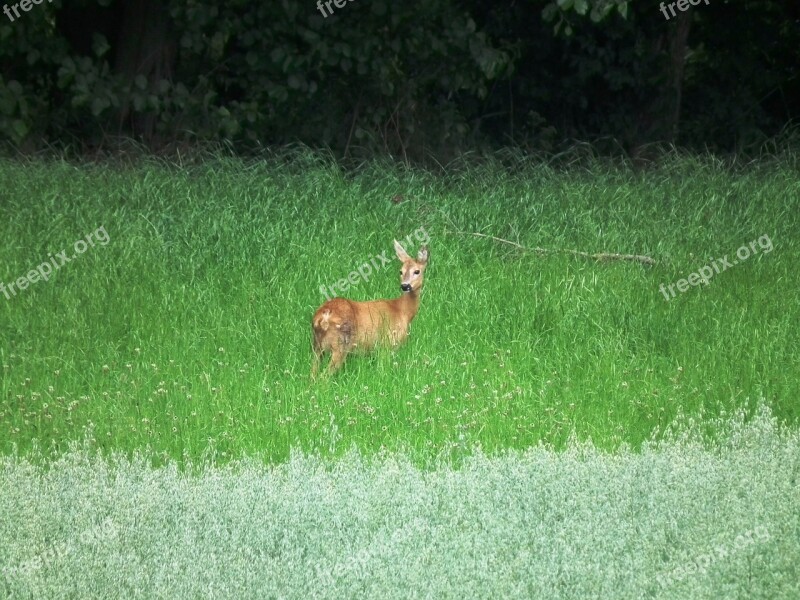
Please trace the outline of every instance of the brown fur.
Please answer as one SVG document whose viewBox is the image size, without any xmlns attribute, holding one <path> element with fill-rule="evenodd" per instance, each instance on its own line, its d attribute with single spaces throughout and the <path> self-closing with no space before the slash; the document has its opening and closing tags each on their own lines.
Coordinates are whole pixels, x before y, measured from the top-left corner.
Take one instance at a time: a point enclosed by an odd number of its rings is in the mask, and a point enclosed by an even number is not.
<svg viewBox="0 0 800 600">
<path fill-rule="evenodd" d="M 316 377 L 322 355 L 326 352 L 332 353 L 327 369 L 328 376 L 340 368 L 348 354 L 354 350 L 369 351 L 381 345 L 395 348 L 407 338 L 410 324 L 418 312 L 424 272 L 428 262 L 428 251 L 426 247 L 421 247 L 416 260 L 411 258 L 396 240 L 395 249 L 398 257 L 403 263 L 401 274 L 401 286 L 410 284 L 411 290 L 394 299 L 358 302 L 342 298 L 335 298 L 324 303 L 315 313 L 312 319 L 313 337 L 312 347 L 313 351 L 312 377 Z"/>
</svg>

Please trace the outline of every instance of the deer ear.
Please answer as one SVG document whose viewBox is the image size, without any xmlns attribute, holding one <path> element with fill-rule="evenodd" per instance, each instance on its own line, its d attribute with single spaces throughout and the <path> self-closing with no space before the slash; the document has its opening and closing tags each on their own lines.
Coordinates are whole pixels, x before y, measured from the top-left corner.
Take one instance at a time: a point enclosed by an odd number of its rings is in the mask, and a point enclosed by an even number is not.
<svg viewBox="0 0 800 600">
<path fill-rule="evenodd" d="M 427 263 L 429 256 L 429 254 L 427 246 L 423 246 L 419 249 L 417 261 L 424 263 Z"/>
<path fill-rule="evenodd" d="M 400 243 L 396 240 L 394 240 L 394 246 L 398 259 L 404 262 L 411 259 L 410 257 Z"/>
</svg>

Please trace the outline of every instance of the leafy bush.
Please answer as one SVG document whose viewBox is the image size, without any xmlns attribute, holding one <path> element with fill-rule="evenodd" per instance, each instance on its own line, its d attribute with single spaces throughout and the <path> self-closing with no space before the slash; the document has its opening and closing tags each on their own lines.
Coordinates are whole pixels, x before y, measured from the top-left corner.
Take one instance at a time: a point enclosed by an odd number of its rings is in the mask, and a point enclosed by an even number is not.
<svg viewBox="0 0 800 600">
<path fill-rule="evenodd" d="M 749 149 L 776 134 L 795 117 L 800 84 L 794 74 L 799 35 L 791 26 L 792 10 L 775 1 L 745 3 L 734 11 L 719 3 L 692 9 L 685 46 L 674 49 L 677 28 L 663 20 L 657 8 L 620 0 L 567 0 L 514 3 L 502 9 L 474 1 L 433 0 L 418 5 L 380 0 L 349 2 L 324 18 L 313 3 L 289 0 L 274 3 L 132 0 L 58 0 L 37 5 L 14 21 L 0 19 L 0 139 L 30 150 L 49 143 L 85 148 L 121 136 L 136 137 L 155 149 L 174 142 L 225 141 L 240 150 L 298 142 L 335 149 L 337 155 L 361 157 L 381 153 L 409 160 L 446 159 L 466 149 L 512 145 L 554 152 L 568 139 L 606 140 L 603 149 L 630 149 L 653 141 L 683 142 L 699 148 Z"/>
</svg>

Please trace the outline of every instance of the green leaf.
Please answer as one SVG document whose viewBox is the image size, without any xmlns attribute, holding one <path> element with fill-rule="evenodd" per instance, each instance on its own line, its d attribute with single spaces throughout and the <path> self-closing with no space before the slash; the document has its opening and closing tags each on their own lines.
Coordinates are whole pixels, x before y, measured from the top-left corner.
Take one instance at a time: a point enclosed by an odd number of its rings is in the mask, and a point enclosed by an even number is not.
<svg viewBox="0 0 800 600">
<path fill-rule="evenodd" d="M 292 89 L 300 89 L 303 85 L 303 78 L 296 74 L 291 74 L 288 78 L 287 83 L 288 87 Z"/>
<path fill-rule="evenodd" d="M 386 3 L 382 0 L 375 0 L 371 2 L 372 10 L 373 14 L 378 16 L 382 16 L 386 14 L 387 10 Z"/>
<path fill-rule="evenodd" d="M 29 131 L 28 126 L 21 120 L 17 119 L 12 122 L 12 130 L 14 135 L 19 142 L 26 137 Z"/>
<path fill-rule="evenodd" d="M 285 55 L 285 53 L 282 47 L 275 47 L 270 54 L 270 58 L 272 62 L 277 64 L 282 62 Z"/>
<path fill-rule="evenodd" d="M 94 32 L 92 42 L 92 49 L 96 57 L 101 57 L 106 54 L 110 48 L 110 46 L 107 40 L 103 35 Z"/>
<path fill-rule="evenodd" d="M 100 115 L 110 104 L 107 98 L 99 96 L 95 96 L 91 102 L 91 110 L 92 114 L 96 117 Z"/>
</svg>

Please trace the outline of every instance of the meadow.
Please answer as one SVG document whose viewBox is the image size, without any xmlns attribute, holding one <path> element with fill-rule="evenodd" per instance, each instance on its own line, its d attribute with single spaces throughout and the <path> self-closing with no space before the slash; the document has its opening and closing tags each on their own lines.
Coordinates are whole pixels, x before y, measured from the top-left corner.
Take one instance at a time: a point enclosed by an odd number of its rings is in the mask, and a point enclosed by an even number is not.
<svg viewBox="0 0 800 600">
<path fill-rule="evenodd" d="M 374 162 L 347 171 L 323 155 L 301 151 L 249 161 L 218 156 L 183 163 L 146 159 L 125 163 L 76 163 L 55 159 L 0 162 L 0 282 L 14 291 L 0 294 L 0 503 L 4 589 L 13 597 L 107 597 L 124 588 L 131 596 L 382 597 L 392 588 L 404 597 L 450 594 L 565 597 L 735 597 L 791 597 L 797 590 L 800 537 L 797 436 L 800 389 L 800 177 L 794 155 L 735 166 L 711 157 L 676 156 L 643 171 L 590 158 L 551 164 L 507 156 L 451 165 L 442 174 Z M 358 300 L 399 296 L 398 266 L 391 245 L 422 229 L 429 238 L 430 260 L 420 309 L 406 344 L 397 351 L 352 357 L 333 378 L 311 382 L 311 314 L 326 299 L 322 292 L 383 251 L 393 261 L 350 287 L 346 296 Z M 742 534 L 751 540 L 694 574 L 675 574 L 717 544 L 731 544 Z M 323 582 L 301 584 L 313 554 L 321 556 Z M 574 252 L 643 255 L 653 260 L 594 259 Z M 227 557 L 207 549 L 190 561 L 192 547 L 218 544 Z M 523 541 L 512 534 L 510 522 L 536 535 Z M 53 266 L 46 279 L 29 275 L 45 262 Z M 367 552 L 364 566 L 337 569 Z M 99 586 L 76 591 L 93 572 Z M 712 270 L 708 285 L 689 277 Z M 244 515 L 266 528 L 255 534 Z"/>
<path fill-rule="evenodd" d="M 422 471 L 400 453 L 367 458 L 351 451 L 332 462 L 298 453 L 276 467 L 257 460 L 230 461 L 224 466 L 198 465 L 196 474 L 171 464 L 154 470 L 147 456 L 98 458 L 90 446 L 76 446 L 44 468 L 19 458 L 0 456 L 0 593 L 9 598 L 615 598 L 734 598 L 795 599 L 800 593 L 800 513 L 797 502 L 797 477 L 800 470 L 800 434 L 783 428 L 763 409 L 746 420 L 741 412 L 723 420 L 709 419 L 682 427 L 680 434 L 642 445 L 638 451 L 602 452 L 589 445 L 570 443 L 559 453 L 540 447 L 488 456 L 476 451 L 457 468 L 445 463 Z M 715 427 L 720 448 L 706 448 L 702 428 Z"/>
</svg>

